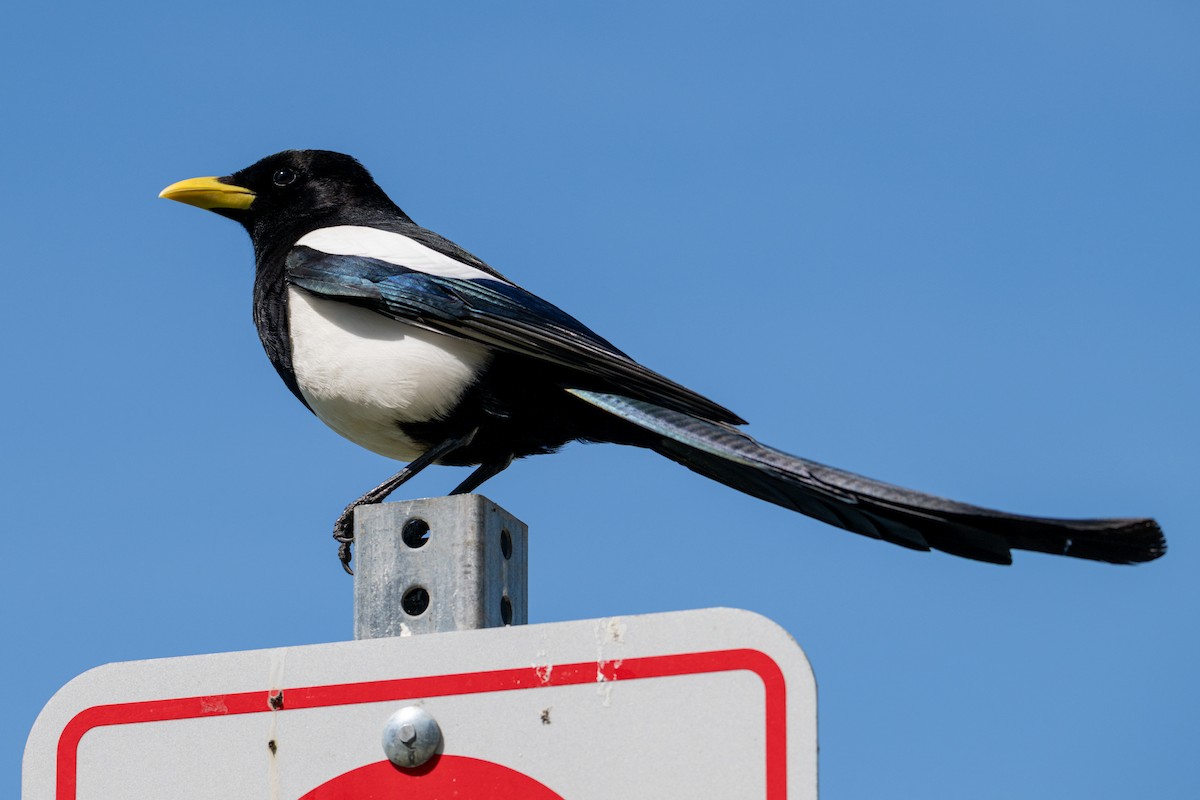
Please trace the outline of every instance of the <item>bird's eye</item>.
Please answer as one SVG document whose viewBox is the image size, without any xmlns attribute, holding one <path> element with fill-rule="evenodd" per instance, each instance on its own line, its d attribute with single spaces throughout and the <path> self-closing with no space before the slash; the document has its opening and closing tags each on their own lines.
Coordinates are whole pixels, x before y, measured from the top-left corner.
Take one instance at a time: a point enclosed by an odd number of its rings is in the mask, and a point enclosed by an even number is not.
<svg viewBox="0 0 1200 800">
<path fill-rule="evenodd" d="M 273 182 L 276 186 L 283 187 L 293 183 L 297 177 L 297 173 L 289 168 L 282 168 L 275 171 L 273 178 Z"/>
</svg>

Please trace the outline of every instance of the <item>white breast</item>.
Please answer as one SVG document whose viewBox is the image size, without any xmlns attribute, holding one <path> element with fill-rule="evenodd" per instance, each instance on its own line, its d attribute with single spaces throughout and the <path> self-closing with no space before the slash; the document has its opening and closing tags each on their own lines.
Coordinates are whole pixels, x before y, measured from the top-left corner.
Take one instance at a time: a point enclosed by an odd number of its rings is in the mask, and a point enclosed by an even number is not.
<svg viewBox="0 0 1200 800">
<path fill-rule="evenodd" d="M 415 459 L 423 450 L 402 433 L 397 423 L 430 421 L 446 416 L 491 356 L 485 346 L 426 331 L 350 304 L 320 298 L 295 288 L 287 289 L 293 366 L 301 393 L 319 418 L 341 435 L 374 452 L 403 461 Z"/>
</svg>

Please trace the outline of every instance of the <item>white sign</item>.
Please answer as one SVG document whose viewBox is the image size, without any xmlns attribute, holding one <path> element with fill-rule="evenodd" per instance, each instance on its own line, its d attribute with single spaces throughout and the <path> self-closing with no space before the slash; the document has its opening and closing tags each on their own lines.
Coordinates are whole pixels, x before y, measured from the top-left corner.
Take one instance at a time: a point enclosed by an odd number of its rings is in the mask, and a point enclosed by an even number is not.
<svg viewBox="0 0 1200 800">
<path fill-rule="evenodd" d="M 41 713 L 28 740 L 23 771 L 23 800 L 227 800 L 234 797 L 279 800 L 343 800 L 380 797 L 429 800 L 459 797 L 475 800 L 585 800 L 695 798 L 816 799 L 816 701 L 814 680 L 806 657 L 788 634 L 768 619 L 742 610 L 707 610 L 392 638 L 106 665 L 81 675 L 59 691 Z M 433 717 L 442 731 L 442 747 L 429 762 L 411 771 L 391 765 L 381 747 L 382 729 L 394 711 L 416 705 Z"/>
</svg>

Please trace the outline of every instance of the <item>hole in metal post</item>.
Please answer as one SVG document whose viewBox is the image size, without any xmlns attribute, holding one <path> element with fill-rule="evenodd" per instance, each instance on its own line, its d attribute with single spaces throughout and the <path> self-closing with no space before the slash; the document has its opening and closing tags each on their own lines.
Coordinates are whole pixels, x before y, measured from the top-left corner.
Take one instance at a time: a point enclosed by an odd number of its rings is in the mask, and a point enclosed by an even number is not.
<svg viewBox="0 0 1200 800">
<path fill-rule="evenodd" d="M 511 535 L 507 529 L 501 529 L 501 549 L 504 559 L 507 560 L 511 558 L 512 552 L 512 539 Z"/>
<path fill-rule="evenodd" d="M 501 599 L 501 613 L 502 623 L 507 626 L 512 624 L 513 614 L 513 610 L 511 601 L 507 595 L 503 595 Z"/>
<path fill-rule="evenodd" d="M 414 549 L 419 548 L 428 543 L 429 537 L 430 527 L 427 522 L 419 518 L 412 518 L 404 524 L 401 535 L 403 542 L 409 547 Z"/>
<path fill-rule="evenodd" d="M 401 601 L 402 608 L 407 615 L 414 617 L 419 616 L 427 610 L 430 604 L 430 593 L 423 587 L 415 586 L 406 591 Z"/>
</svg>

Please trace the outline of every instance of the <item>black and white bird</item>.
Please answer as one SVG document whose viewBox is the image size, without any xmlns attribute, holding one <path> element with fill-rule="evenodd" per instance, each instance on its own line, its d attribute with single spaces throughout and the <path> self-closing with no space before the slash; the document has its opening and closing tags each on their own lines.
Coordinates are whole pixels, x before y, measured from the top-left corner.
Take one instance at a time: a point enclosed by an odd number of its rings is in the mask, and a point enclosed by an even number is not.
<svg viewBox="0 0 1200 800">
<path fill-rule="evenodd" d="M 568 314 L 523 289 L 449 240 L 412 222 L 354 158 L 330 151 L 302 150 L 277 153 L 229 176 L 188 179 L 167 187 L 160 196 L 210 210 L 241 223 L 250 234 L 255 253 L 254 320 L 268 357 L 292 393 L 335 432 L 372 451 L 408 463 L 400 472 L 346 507 L 334 526 L 344 567 L 349 564 L 355 506 L 380 501 L 429 464 L 477 467 L 453 492 L 470 492 L 523 456 L 551 453 L 569 441 L 610 442 L 649 448 L 715 481 L 844 529 L 918 550 L 934 549 L 987 562 L 1010 564 L 1012 548 L 1118 563 L 1144 562 L 1162 556 L 1167 545 L 1154 519 L 1054 519 L 1008 514 L 916 492 L 798 458 L 755 441 L 737 428 L 745 422 L 730 410 L 644 367 Z"/>
</svg>

